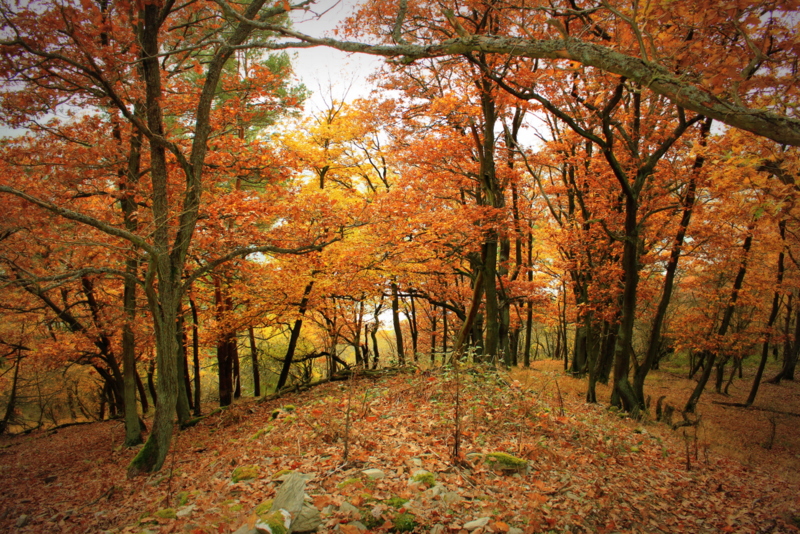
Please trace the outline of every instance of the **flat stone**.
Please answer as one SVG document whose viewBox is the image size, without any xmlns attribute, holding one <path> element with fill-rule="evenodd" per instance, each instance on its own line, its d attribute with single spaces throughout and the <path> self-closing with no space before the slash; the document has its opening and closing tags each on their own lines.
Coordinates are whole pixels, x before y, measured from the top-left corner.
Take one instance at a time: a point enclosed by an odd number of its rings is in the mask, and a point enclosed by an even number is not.
<svg viewBox="0 0 800 534">
<path fill-rule="evenodd" d="M 26 526 L 29 522 L 29 516 L 25 514 L 23 514 L 18 517 L 16 524 L 17 528 L 22 528 Z"/>
<path fill-rule="evenodd" d="M 444 534 L 446 529 L 445 530 L 445 526 L 439 523 L 438 523 L 432 527 L 429 533 L 430 534 Z"/>
<path fill-rule="evenodd" d="M 521 529 L 516 527 L 512 527 L 508 530 L 507 534 L 524 534 L 524 531 Z"/>
<path fill-rule="evenodd" d="M 441 495 L 441 499 L 445 504 L 450 505 L 459 502 L 463 498 L 456 492 L 450 491 L 452 492 L 446 492 Z"/>
<path fill-rule="evenodd" d="M 361 472 L 372 480 L 380 479 L 386 476 L 383 470 L 372 468 L 374 469 L 368 469 Z"/>
<path fill-rule="evenodd" d="M 176 513 L 176 517 L 181 518 L 189 516 L 193 511 L 195 507 L 194 505 L 190 505 L 179 509 Z"/>
<path fill-rule="evenodd" d="M 258 531 L 254 528 L 249 527 L 246 523 L 239 528 L 232 534 L 258 534 Z"/>
<path fill-rule="evenodd" d="M 345 501 L 339 507 L 339 511 L 345 513 L 352 513 L 359 514 L 359 509 L 353 505 Z"/>
<path fill-rule="evenodd" d="M 322 523 L 321 515 L 317 508 L 310 504 L 306 503 L 297 517 L 291 524 L 291 532 L 295 533 L 310 532 L 315 531 Z"/>
<path fill-rule="evenodd" d="M 357 528 L 359 531 L 363 532 L 367 532 L 368 530 L 367 528 L 362 522 L 358 521 L 355 521 L 348 523 L 348 526 L 352 526 Z"/>
<path fill-rule="evenodd" d="M 476 530 L 476 529 L 484 527 L 489 523 L 491 517 L 484 517 L 477 519 L 464 524 L 464 529 L 470 531 Z"/>
</svg>

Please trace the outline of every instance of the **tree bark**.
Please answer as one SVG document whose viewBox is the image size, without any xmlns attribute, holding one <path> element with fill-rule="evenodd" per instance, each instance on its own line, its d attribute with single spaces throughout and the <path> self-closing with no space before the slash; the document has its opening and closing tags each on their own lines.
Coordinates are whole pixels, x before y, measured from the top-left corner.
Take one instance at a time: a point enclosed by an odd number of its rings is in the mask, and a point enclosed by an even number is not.
<svg viewBox="0 0 800 534">
<path fill-rule="evenodd" d="M 401 366 L 405 364 L 405 356 L 403 344 L 403 338 L 399 313 L 399 306 L 398 287 L 395 281 L 391 281 L 391 292 L 392 302 L 391 300 L 393 326 L 395 334 L 396 344 L 396 350 L 398 358 L 398 362 Z"/>
<path fill-rule="evenodd" d="M 313 288 L 314 282 L 313 280 L 306 285 L 299 307 L 299 316 L 296 320 L 291 331 L 290 338 L 286 353 L 275 391 L 277 393 L 286 385 L 303 322 L 303 317 L 306 311 L 310 294 Z M 335 352 L 335 344 L 333 349 Z"/>
</svg>

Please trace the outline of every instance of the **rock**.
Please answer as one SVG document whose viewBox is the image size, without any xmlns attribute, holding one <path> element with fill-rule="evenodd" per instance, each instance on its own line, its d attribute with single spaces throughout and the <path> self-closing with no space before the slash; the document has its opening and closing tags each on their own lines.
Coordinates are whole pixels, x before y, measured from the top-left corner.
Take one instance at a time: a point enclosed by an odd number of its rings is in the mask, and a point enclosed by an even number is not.
<svg viewBox="0 0 800 534">
<path fill-rule="evenodd" d="M 507 533 L 508 534 L 524 534 L 524 532 L 522 529 L 514 527 L 510 527 Z"/>
<path fill-rule="evenodd" d="M 441 500 L 448 506 L 458 502 L 463 498 L 456 492 L 450 491 L 452 492 L 446 492 L 441 495 Z"/>
<path fill-rule="evenodd" d="M 176 515 L 177 518 L 181 518 L 189 516 L 193 512 L 194 508 L 194 505 L 190 505 L 184 507 L 177 510 Z"/>
<path fill-rule="evenodd" d="M 471 531 L 484 527 L 489 523 L 491 517 L 483 517 L 478 519 L 477 519 L 464 524 L 463 528 L 466 530 Z"/>
<path fill-rule="evenodd" d="M 18 518 L 16 522 L 16 527 L 18 528 L 22 528 L 26 526 L 29 522 L 29 516 L 25 514 L 21 514 Z"/>
<path fill-rule="evenodd" d="M 385 474 L 381 469 L 370 469 L 364 470 L 361 472 L 370 479 L 375 480 L 385 477 Z"/>
<path fill-rule="evenodd" d="M 278 510 L 261 517 L 256 523 L 255 526 L 256 531 L 260 534 L 287 534 L 290 530 L 292 519 L 291 515 L 285 510 Z"/>
<path fill-rule="evenodd" d="M 249 527 L 246 523 L 239 528 L 232 534 L 258 534 L 258 531 L 254 528 Z"/>
<path fill-rule="evenodd" d="M 315 531 L 322 523 L 322 519 L 319 511 L 312 505 L 305 503 L 302 508 L 300 513 L 297 517 L 291 524 L 291 532 L 302 533 Z"/>
<path fill-rule="evenodd" d="M 524 459 L 518 458 L 507 453 L 495 452 L 486 455 L 486 463 L 490 468 L 508 472 L 521 472 L 526 470 L 528 466 L 528 462 Z"/>
<path fill-rule="evenodd" d="M 437 524 L 433 526 L 429 532 L 429 534 L 444 534 L 445 532 L 445 526 L 441 524 L 437 523 Z"/>
<path fill-rule="evenodd" d="M 348 526 L 357 528 L 359 531 L 363 532 L 367 532 L 368 530 L 367 528 L 362 522 L 358 521 L 354 521 L 349 523 L 348 522 Z"/>
<path fill-rule="evenodd" d="M 432 499 L 446 492 L 446 488 L 441 484 L 437 484 L 427 490 L 422 494 L 424 498 Z"/>
<path fill-rule="evenodd" d="M 360 513 L 358 508 L 349 503 L 345 501 L 340 505 L 339 510 L 340 512 L 345 513 L 355 514 L 357 515 Z"/>
</svg>

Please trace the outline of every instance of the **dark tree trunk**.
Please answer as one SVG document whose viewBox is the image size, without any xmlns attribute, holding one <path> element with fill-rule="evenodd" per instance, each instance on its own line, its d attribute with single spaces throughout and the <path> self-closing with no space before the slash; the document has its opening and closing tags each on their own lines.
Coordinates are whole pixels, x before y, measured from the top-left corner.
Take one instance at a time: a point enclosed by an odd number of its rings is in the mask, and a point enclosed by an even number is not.
<svg viewBox="0 0 800 534">
<path fill-rule="evenodd" d="M 251 325 L 248 329 L 249 340 L 250 342 L 251 356 L 254 390 L 254 396 L 257 397 L 261 396 L 260 375 L 260 370 L 258 352 L 253 328 Z"/>
<path fill-rule="evenodd" d="M 393 325 L 396 341 L 396 349 L 399 365 L 405 365 L 405 356 L 403 344 L 403 338 L 399 313 L 399 306 L 398 287 L 394 280 L 391 284 L 391 299 Z"/>
<path fill-rule="evenodd" d="M 743 244 L 743 257 L 736 276 L 729 301 L 725 311 L 719 328 L 717 334 L 719 338 L 725 337 L 735 310 L 735 305 L 744 280 L 747 269 L 747 263 L 753 239 L 752 233 L 755 225 L 754 221 L 748 228 L 748 233 Z M 705 354 L 704 370 L 698 383 L 687 401 L 684 411 L 688 413 L 694 413 L 698 401 L 709 379 L 717 353 L 711 352 Z"/>
<path fill-rule="evenodd" d="M 192 317 L 192 340 L 194 391 L 194 414 L 196 417 L 201 415 L 201 389 L 200 372 L 199 349 L 199 324 L 197 308 L 194 299 L 193 295 L 190 290 L 188 301 L 189 299 L 190 310 Z"/>
<path fill-rule="evenodd" d="M 291 331 L 290 338 L 286 353 L 275 391 L 279 392 L 286 384 L 296 348 L 303 322 L 303 317 L 306 311 L 310 294 L 313 288 L 314 282 L 313 280 L 306 285 L 299 307 L 299 317 L 295 322 Z M 332 348 L 331 355 L 335 350 L 335 343 Z"/>
<path fill-rule="evenodd" d="M 778 315 L 784 274 L 785 248 L 786 220 L 784 219 L 779 222 L 779 232 L 784 246 L 779 254 L 778 261 L 776 287 L 773 297 L 772 305 L 769 317 L 766 326 L 767 334 L 762 347 L 762 353 L 758 368 L 747 400 L 745 404 L 750 407 L 755 400 L 767 361 L 772 327 Z"/>
</svg>

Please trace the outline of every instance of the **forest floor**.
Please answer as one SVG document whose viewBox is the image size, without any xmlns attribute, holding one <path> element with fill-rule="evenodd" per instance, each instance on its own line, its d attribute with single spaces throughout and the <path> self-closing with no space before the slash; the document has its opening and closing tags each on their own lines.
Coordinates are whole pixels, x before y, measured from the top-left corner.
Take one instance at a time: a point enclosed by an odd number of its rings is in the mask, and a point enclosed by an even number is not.
<svg viewBox="0 0 800 534">
<path fill-rule="evenodd" d="M 675 431 L 660 423 L 632 420 L 606 408 L 607 392 L 600 388 L 601 405 L 585 404 L 585 381 L 565 376 L 558 362 L 536 362 L 532 369 L 505 374 L 465 368 L 458 373 L 437 370 L 336 382 L 267 402 L 247 398 L 175 435 L 172 450 L 162 472 L 132 480 L 125 479 L 126 467 L 135 452 L 120 446 L 125 431 L 118 420 L 0 439 L 0 532 L 161 532 L 228 533 L 253 520 L 255 507 L 276 495 L 280 476 L 291 470 L 313 475 L 305 490 L 322 514 L 321 531 L 357 534 L 364 525 L 372 532 L 408 531 L 453 534 L 564 532 L 799 532 L 800 518 L 800 428 L 797 417 L 772 411 L 800 413 L 800 384 L 763 385 L 754 411 L 713 403 L 743 400 L 739 388 L 728 398 L 707 391 L 698 407 L 701 425 Z M 656 398 L 664 393 L 675 406 L 682 406 L 693 383 L 666 370 L 655 373 L 647 391 Z M 480 453 L 504 452 L 528 460 L 527 470 L 496 471 Z M 459 393 L 462 463 L 453 467 L 455 392 Z M 236 468 L 255 466 L 252 479 L 233 483 L 232 476 Z M 419 483 L 410 479 L 419 468 L 434 475 Z M 379 468 L 385 476 L 372 480 L 362 471 Z M 745 391 L 749 384 L 746 377 L 735 385 Z"/>
</svg>

